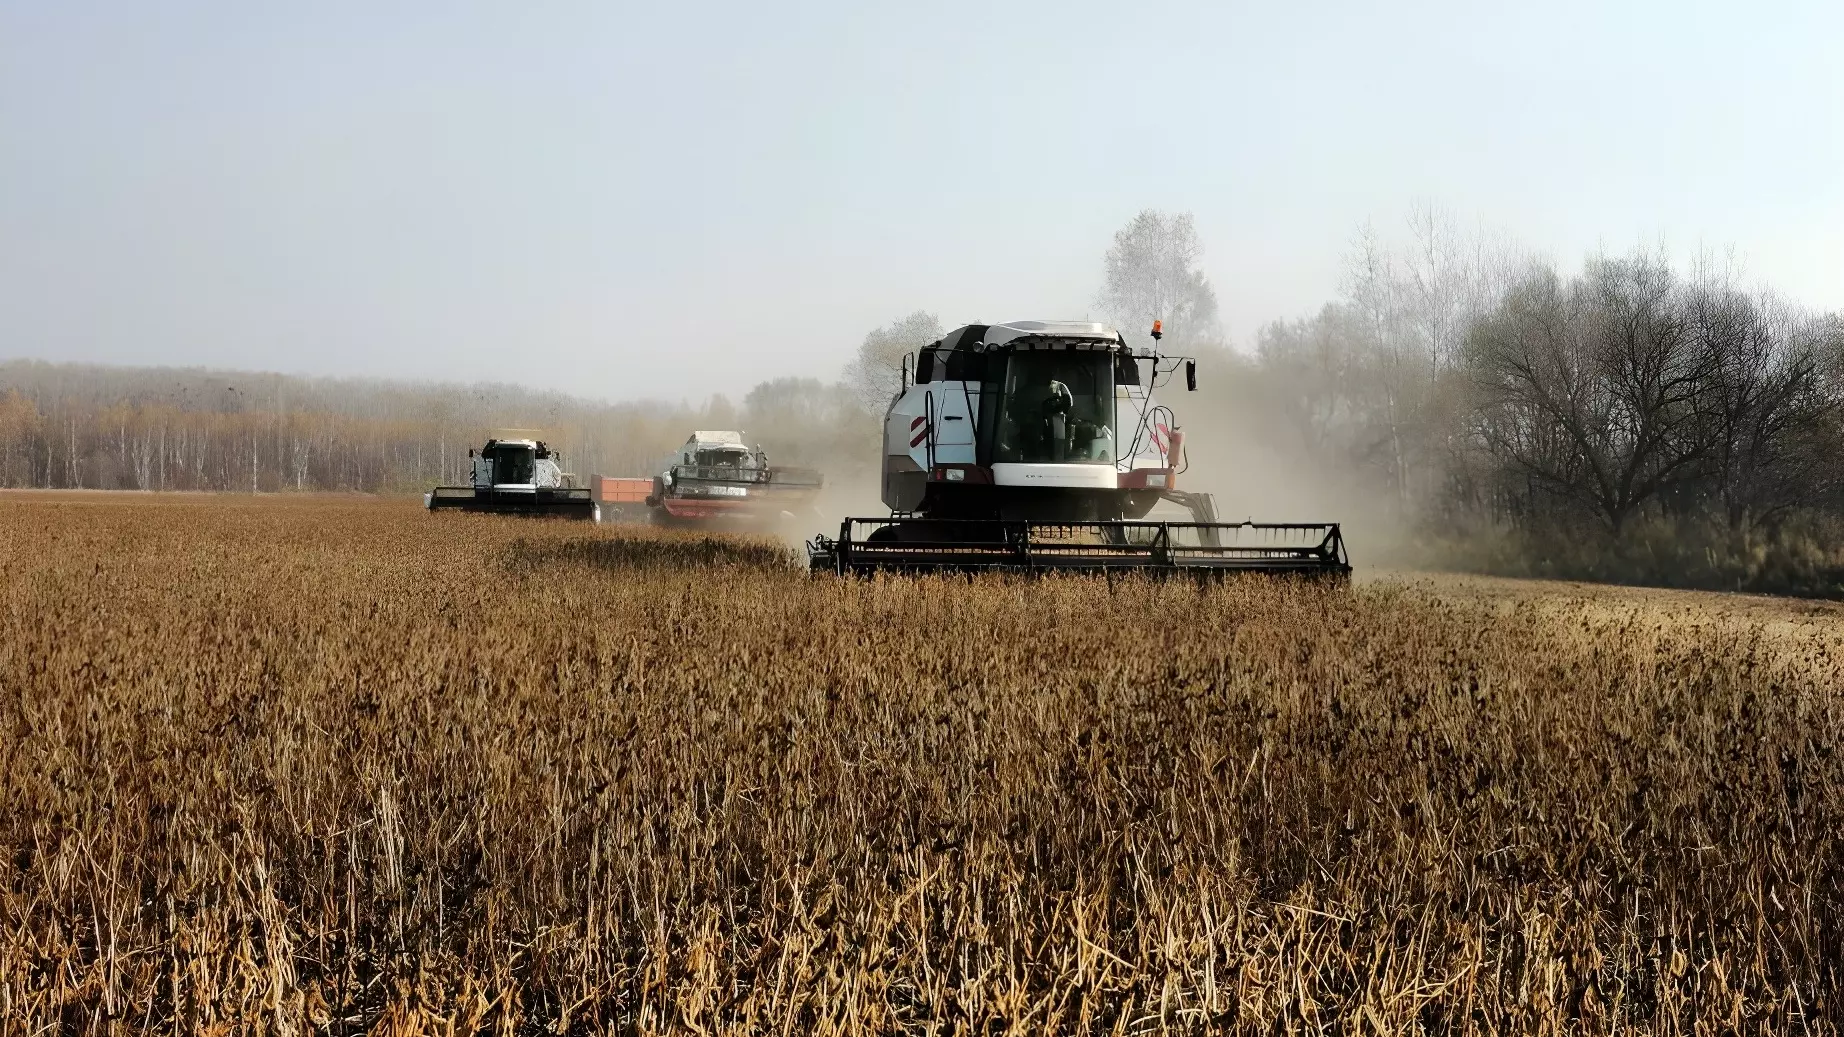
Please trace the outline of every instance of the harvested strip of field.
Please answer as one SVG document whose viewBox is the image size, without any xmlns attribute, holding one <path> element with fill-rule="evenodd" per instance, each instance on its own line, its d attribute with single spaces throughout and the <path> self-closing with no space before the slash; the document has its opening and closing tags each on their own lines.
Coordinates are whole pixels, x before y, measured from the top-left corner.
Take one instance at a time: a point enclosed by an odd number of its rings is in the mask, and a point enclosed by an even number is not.
<svg viewBox="0 0 1844 1037">
<path fill-rule="evenodd" d="M 0 1014 L 8 1031 L 64 1030 L 499 1032 L 1265 1032 L 1323 1026 L 1405 1032 L 1836 1032 L 1843 942 L 1844 646 L 1831 623 L 1778 623 L 1610 595 L 1525 597 L 1381 584 L 1346 591 L 1245 582 L 1214 588 L 1076 579 L 849 582 L 809 578 L 770 543 L 420 511 L 408 502 L 59 498 L 0 499 Z"/>
</svg>

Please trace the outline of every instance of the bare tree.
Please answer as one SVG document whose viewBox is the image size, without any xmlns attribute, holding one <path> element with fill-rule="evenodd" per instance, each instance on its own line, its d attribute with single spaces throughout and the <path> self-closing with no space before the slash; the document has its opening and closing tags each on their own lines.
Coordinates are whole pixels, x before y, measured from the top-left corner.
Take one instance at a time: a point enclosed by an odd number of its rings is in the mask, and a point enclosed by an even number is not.
<svg viewBox="0 0 1844 1037">
<path fill-rule="evenodd" d="M 1264 411 L 1294 433 L 1295 441 L 1280 445 L 1302 450 L 1307 458 L 1349 460 L 1358 452 L 1356 441 L 1369 438 L 1359 411 L 1364 393 L 1361 386 L 1363 358 L 1357 345 L 1361 337 L 1354 325 L 1360 320 L 1352 306 L 1329 303 L 1310 319 L 1270 323 L 1257 334 L 1258 373 L 1263 385 Z"/>
<path fill-rule="evenodd" d="M 1425 387 L 1421 375 L 1425 350 L 1405 331 L 1405 280 L 1395 271 L 1393 258 L 1369 224 L 1361 228 L 1354 252 L 1347 258 L 1346 294 L 1357 346 L 1368 370 L 1363 385 L 1366 395 L 1375 395 L 1372 453 L 1382 455 L 1388 483 L 1396 495 L 1398 507 L 1409 506 L 1411 454 L 1406 432 L 1414 407 L 1413 399 Z"/>
<path fill-rule="evenodd" d="M 1714 496 L 1730 529 L 1739 530 L 1756 523 L 1771 523 L 1792 509 L 1823 498 L 1836 478 L 1824 431 L 1835 424 L 1839 404 L 1824 393 L 1821 372 L 1824 327 L 1773 299 L 1752 297 L 1724 284 L 1705 284 L 1692 293 L 1689 315 L 1692 331 L 1707 357 L 1708 382 L 1704 398 L 1712 450 L 1708 468 Z"/>
<path fill-rule="evenodd" d="M 867 333 L 853 361 L 844 370 L 843 381 L 866 412 L 881 415 L 901 387 L 903 357 L 942 337 L 943 332 L 937 316 L 919 309 L 907 316 Z"/>
<path fill-rule="evenodd" d="M 881 456 L 878 419 L 864 412 L 851 389 L 840 383 L 826 383 L 814 378 L 784 377 L 758 384 L 743 398 L 741 416 L 744 429 L 752 444 L 759 444 L 778 462 L 834 467 L 844 464 L 858 468 L 875 465 Z"/>
<path fill-rule="evenodd" d="M 1624 261 L 1594 261 L 1583 276 L 1565 286 L 1552 271 L 1539 274 L 1512 291 L 1502 306 L 1475 327 L 1469 343 L 1471 367 L 1484 403 L 1475 428 L 1486 449 L 1532 489 L 1583 506 L 1617 535 L 1637 512 L 1674 488 L 1694 480 L 1711 452 L 1705 397 L 1713 364 L 1707 351 L 1698 347 L 1676 280 L 1662 261 L 1642 255 Z"/>
<path fill-rule="evenodd" d="M 1105 278 L 1098 304 L 1128 336 L 1147 334 L 1155 320 L 1163 321 L 1170 346 L 1179 351 L 1214 347 L 1223 343 L 1216 293 L 1198 265 L 1203 253 L 1191 213 L 1167 214 L 1149 208 L 1142 211 L 1117 233 L 1105 257 Z"/>
</svg>

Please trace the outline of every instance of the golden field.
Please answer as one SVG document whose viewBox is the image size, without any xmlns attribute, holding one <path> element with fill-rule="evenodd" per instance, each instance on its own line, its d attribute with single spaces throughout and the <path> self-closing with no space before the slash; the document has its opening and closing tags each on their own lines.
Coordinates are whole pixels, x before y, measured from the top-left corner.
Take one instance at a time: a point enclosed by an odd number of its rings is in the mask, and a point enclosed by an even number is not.
<svg viewBox="0 0 1844 1037">
<path fill-rule="evenodd" d="M 0 1028 L 6 1033 L 1275 1033 L 1837 1033 L 1844 1015 L 1844 614 L 1831 605 L 1472 580 L 1371 581 L 1346 590 L 1247 582 L 1209 588 L 1069 578 L 850 582 L 806 576 L 775 543 L 424 512 L 411 501 L 333 498 L 0 494 Z"/>
</svg>

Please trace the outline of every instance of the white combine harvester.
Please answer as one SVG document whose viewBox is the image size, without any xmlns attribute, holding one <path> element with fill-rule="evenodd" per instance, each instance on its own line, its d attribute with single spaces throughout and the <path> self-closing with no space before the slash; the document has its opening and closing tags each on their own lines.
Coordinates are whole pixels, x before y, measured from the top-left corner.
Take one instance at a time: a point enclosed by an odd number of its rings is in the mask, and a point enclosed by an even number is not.
<svg viewBox="0 0 1844 1037">
<path fill-rule="evenodd" d="M 764 452 L 748 447 L 739 431 L 695 431 L 656 479 L 647 502 L 659 524 L 720 528 L 763 529 L 810 511 L 823 485 L 823 477 L 816 470 L 770 465 Z"/>
<path fill-rule="evenodd" d="M 1236 570 L 1346 577 L 1350 572 L 1338 524 L 1217 523 L 1211 497 L 1177 489 L 1185 464 L 1184 439 L 1169 409 L 1155 402 L 1151 392 L 1183 367 L 1188 388 L 1195 390 L 1195 361 L 1130 348 L 1117 330 L 1094 322 L 1019 322 L 961 327 L 921 350 L 886 416 L 882 496 L 890 517 L 844 519 L 837 539 L 817 537 L 807 545 L 813 570 L 847 573 L 1002 569 L 1222 573 Z M 1181 508 L 1190 521 L 1150 520 L 1161 501 Z"/>
<path fill-rule="evenodd" d="M 425 506 L 432 511 L 451 509 L 472 512 L 559 517 L 597 521 L 599 509 L 588 488 L 574 486 L 575 478 L 561 469 L 561 457 L 540 440 L 512 438 L 493 438 L 478 451 L 470 450 L 471 486 L 438 487 L 425 496 Z"/>
</svg>

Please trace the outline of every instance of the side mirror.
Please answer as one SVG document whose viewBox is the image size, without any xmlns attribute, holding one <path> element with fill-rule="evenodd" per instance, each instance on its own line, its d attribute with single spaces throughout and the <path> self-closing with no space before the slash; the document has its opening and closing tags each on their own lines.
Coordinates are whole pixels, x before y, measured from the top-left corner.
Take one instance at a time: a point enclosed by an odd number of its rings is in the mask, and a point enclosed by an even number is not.
<svg viewBox="0 0 1844 1037">
<path fill-rule="evenodd" d="M 1186 363 L 1186 375 L 1187 391 L 1195 392 L 1197 388 L 1196 369 L 1196 365 L 1194 360 L 1188 360 Z"/>
</svg>

